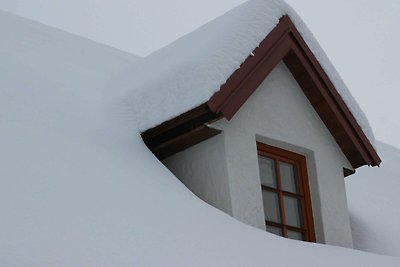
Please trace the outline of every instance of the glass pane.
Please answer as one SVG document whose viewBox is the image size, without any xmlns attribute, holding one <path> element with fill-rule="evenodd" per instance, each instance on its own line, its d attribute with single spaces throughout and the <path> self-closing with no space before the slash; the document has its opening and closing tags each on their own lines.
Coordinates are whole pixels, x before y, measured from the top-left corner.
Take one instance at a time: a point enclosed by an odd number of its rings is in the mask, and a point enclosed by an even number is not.
<svg viewBox="0 0 400 267">
<path fill-rule="evenodd" d="M 288 237 L 288 238 L 298 240 L 305 240 L 304 235 L 303 233 L 289 230 L 287 231 Z"/>
<path fill-rule="evenodd" d="M 285 196 L 284 197 L 284 205 L 286 220 L 286 225 L 302 228 L 303 224 L 301 214 L 301 207 L 300 200 L 296 198 Z"/>
<path fill-rule="evenodd" d="M 281 218 L 279 208 L 279 204 L 278 195 L 279 194 L 263 190 L 263 201 L 264 209 L 265 219 L 269 221 L 274 222 L 280 223 L 281 222 Z"/>
<path fill-rule="evenodd" d="M 259 163 L 260 175 L 261 182 L 262 184 L 270 187 L 275 188 L 277 187 L 276 177 L 275 166 L 275 161 L 269 158 L 259 156 L 258 159 Z"/>
<path fill-rule="evenodd" d="M 282 162 L 279 163 L 280 167 L 280 172 L 282 180 L 282 190 L 285 191 L 295 193 L 299 193 L 297 172 L 295 165 Z"/>
<path fill-rule="evenodd" d="M 282 236 L 282 229 L 277 227 L 266 225 L 266 229 L 267 231 L 276 235 Z"/>
</svg>

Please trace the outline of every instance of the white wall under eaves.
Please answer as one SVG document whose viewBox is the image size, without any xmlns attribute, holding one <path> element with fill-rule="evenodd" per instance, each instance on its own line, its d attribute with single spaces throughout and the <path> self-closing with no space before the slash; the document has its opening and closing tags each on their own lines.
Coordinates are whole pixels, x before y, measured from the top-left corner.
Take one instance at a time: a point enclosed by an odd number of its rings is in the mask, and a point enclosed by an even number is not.
<svg viewBox="0 0 400 267">
<path fill-rule="evenodd" d="M 306 156 L 307 160 L 317 242 L 346 247 L 353 247 L 347 203 L 343 171 L 344 167 L 351 169 L 351 165 L 295 80 L 285 65 L 281 62 L 246 102 L 231 121 L 222 120 L 215 122 L 214 126 L 223 130 L 222 134 L 170 157 L 164 162 L 190 189 L 207 202 L 230 214 L 237 219 L 248 224 L 264 229 L 265 225 L 257 156 L 256 140 L 286 149 Z M 229 202 L 231 211 L 219 204 Z M 219 172 L 211 172 L 217 169 L 222 169 L 224 176 Z M 207 153 L 198 153 L 203 150 Z"/>
</svg>

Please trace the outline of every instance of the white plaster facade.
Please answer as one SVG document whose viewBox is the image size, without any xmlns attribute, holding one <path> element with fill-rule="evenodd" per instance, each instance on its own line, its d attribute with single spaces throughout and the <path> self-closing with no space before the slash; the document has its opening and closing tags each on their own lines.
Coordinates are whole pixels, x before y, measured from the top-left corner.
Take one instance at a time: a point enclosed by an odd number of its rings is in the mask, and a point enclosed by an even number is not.
<svg viewBox="0 0 400 267">
<path fill-rule="evenodd" d="M 352 167 L 291 74 L 284 64 L 280 63 L 246 102 L 233 118 L 229 121 L 223 119 L 211 125 L 222 130 L 221 134 L 176 154 L 164 160 L 164 164 L 191 190 L 203 200 L 243 222 L 265 230 L 264 214 L 257 156 L 256 141 L 283 148 L 306 156 L 317 242 L 346 247 L 353 247 L 344 183 L 343 168 L 353 169 Z"/>
</svg>

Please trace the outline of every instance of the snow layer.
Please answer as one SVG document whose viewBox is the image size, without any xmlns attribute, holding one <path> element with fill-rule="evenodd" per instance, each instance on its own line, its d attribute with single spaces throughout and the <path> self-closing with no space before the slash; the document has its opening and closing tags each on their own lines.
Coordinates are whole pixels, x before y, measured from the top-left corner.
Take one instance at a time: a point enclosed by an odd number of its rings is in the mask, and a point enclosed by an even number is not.
<svg viewBox="0 0 400 267">
<path fill-rule="evenodd" d="M 0 26 L 1 40 L 0 44 L 1 54 L 1 65 L 0 80 L 3 84 L 7 81 L 18 81 L 17 75 L 24 77 L 24 74 L 31 74 L 37 78 L 32 87 L 39 83 L 43 80 L 55 87 L 70 90 L 72 87 L 78 94 L 83 88 L 105 87 L 107 81 L 113 76 L 129 66 L 134 65 L 139 59 L 139 57 L 81 37 L 20 17 L 14 15 L 10 13 L 0 10 Z"/>
<path fill-rule="evenodd" d="M 400 172 L 399 168 L 400 156 L 400 150 L 391 146 L 378 142 L 377 143 L 378 148 L 383 161 L 380 168 L 363 168 L 358 170 L 356 174 L 348 178 L 346 181 L 348 204 L 350 212 L 352 229 L 355 248 L 362 250 L 388 255 L 396 256 L 400 256 L 400 233 L 399 229 L 400 221 L 400 196 L 399 192 L 400 186 Z"/>
<path fill-rule="evenodd" d="M 260 43 L 277 24 L 282 16 L 288 14 L 312 50 L 356 118 L 358 122 L 370 140 L 374 145 L 374 137 L 367 119 L 342 80 L 312 34 L 292 8 L 283 1 L 279 0 L 250 0 L 185 36 L 145 58 L 137 66 L 126 73 L 126 77 L 122 82 L 119 76 L 118 86 L 124 88 L 129 100 L 127 102 L 132 108 L 132 113 L 138 114 L 140 130 L 145 130 L 161 123 L 207 101 L 220 87 Z"/>
<path fill-rule="evenodd" d="M 125 118 L 116 119 L 115 114 L 125 114 L 124 106 L 111 106 L 106 98 L 113 94 L 106 90 L 105 80 L 135 60 L 132 56 L 69 36 L 64 33 L 0 12 L 0 33 L 3 38 L 0 44 L 0 144 L 0 266 L 36 267 L 107 266 L 194 266 L 265 266 L 266 262 L 274 266 L 400 266 L 400 259 L 339 248 L 286 240 L 245 225 L 202 202 L 190 192 L 153 156 L 140 139 L 137 126 L 134 122 L 127 128 Z M 81 41 L 87 44 L 80 54 L 76 49 L 81 46 Z"/>
</svg>

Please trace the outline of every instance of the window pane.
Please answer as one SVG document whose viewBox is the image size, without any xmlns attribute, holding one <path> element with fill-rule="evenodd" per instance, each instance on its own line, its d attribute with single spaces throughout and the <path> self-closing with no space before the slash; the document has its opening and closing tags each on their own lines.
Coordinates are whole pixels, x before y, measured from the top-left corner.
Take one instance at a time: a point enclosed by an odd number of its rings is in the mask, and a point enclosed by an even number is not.
<svg viewBox="0 0 400 267">
<path fill-rule="evenodd" d="M 282 190 L 285 191 L 295 193 L 299 193 L 297 172 L 295 165 L 282 162 L 279 163 L 280 167 L 280 172 L 282 180 Z"/>
<path fill-rule="evenodd" d="M 302 228 L 303 224 L 301 216 L 301 207 L 299 199 L 291 197 L 285 196 L 284 197 L 284 205 L 286 220 L 286 224 L 292 226 Z"/>
<path fill-rule="evenodd" d="M 298 240 L 305 240 L 304 235 L 303 233 L 289 230 L 287 231 L 288 237 L 288 238 Z"/>
<path fill-rule="evenodd" d="M 269 158 L 259 156 L 258 159 L 259 163 L 260 175 L 261 182 L 262 184 L 270 187 L 275 188 L 277 187 L 276 177 L 275 166 L 275 161 Z"/>
<path fill-rule="evenodd" d="M 279 194 L 263 190 L 263 198 L 264 212 L 266 220 L 279 223 L 281 222 L 281 218 L 279 208 L 279 204 L 278 195 Z"/>
<path fill-rule="evenodd" d="M 276 235 L 282 236 L 282 229 L 277 227 L 266 225 L 266 229 L 267 231 Z"/>
</svg>

